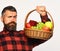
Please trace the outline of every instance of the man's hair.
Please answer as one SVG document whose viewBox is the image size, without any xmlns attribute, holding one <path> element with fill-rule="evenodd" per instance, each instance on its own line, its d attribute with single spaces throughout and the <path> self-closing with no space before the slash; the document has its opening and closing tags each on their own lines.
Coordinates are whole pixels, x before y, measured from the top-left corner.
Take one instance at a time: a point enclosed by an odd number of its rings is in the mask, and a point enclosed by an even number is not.
<svg viewBox="0 0 60 51">
<path fill-rule="evenodd" d="M 1 14 L 3 15 L 6 11 L 7 10 L 12 11 L 17 13 L 17 11 L 15 7 L 11 6 L 8 6 L 3 9 Z"/>
</svg>

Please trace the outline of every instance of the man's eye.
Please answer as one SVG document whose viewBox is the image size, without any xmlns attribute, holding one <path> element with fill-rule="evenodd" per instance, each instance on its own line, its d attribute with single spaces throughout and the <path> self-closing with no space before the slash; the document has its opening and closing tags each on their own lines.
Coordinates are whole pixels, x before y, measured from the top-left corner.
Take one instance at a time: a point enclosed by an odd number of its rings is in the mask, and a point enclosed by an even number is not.
<svg viewBox="0 0 60 51">
<path fill-rule="evenodd" d="M 11 16 L 7 17 L 9 18 L 13 17 Z"/>
<path fill-rule="evenodd" d="M 13 17 L 16 18 L 16 16 Z"/>
</svg>

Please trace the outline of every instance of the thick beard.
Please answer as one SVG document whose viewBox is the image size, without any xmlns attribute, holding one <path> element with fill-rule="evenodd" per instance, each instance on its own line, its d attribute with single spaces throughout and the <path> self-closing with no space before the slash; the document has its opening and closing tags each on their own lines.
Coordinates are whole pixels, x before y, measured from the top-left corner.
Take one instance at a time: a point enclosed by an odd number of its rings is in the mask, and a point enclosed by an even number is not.
<svg viewBox="0 0 60 51">
<path fill-rule="evenodd" d="M 16 23 L 15 22 L 11 22 L 7 24 L 4 24 L 4 28 L 9 31 L 16 31 Z"/>
</svg>

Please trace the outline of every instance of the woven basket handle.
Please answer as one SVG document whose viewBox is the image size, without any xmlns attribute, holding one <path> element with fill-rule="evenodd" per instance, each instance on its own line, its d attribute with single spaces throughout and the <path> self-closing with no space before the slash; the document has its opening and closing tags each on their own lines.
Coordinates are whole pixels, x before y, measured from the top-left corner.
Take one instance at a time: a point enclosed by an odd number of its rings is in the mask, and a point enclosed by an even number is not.
<svg viewBox="0 0 60 51">
<path fill-rule="evenodd" d="M 27 21 L 27 20 L 29 16 L 32 12 L 36 11 L 36 9 L 35 9 L 31 11 L 26 15 L 24 27 L 26 25 Z M 54 28 L 54 22 L 52 17 L 49 12 L 46 11 L 50 17 L 51 19 L 51 21 L 53 25 L 52 31 Z"/>
</svg>

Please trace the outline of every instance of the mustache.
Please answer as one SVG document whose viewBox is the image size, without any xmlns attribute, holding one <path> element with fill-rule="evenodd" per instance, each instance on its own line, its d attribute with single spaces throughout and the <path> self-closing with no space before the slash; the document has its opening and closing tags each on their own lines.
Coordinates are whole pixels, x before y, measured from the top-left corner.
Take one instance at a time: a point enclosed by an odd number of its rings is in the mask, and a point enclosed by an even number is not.
<svg viewBox="0 0 60 51">
<path fill-rule="evenodd" d="M 18 23 L 15 22 L 11 22 L 6 25 L 8 25 L 12 23 L 15 25 Z"/>
</svg>

